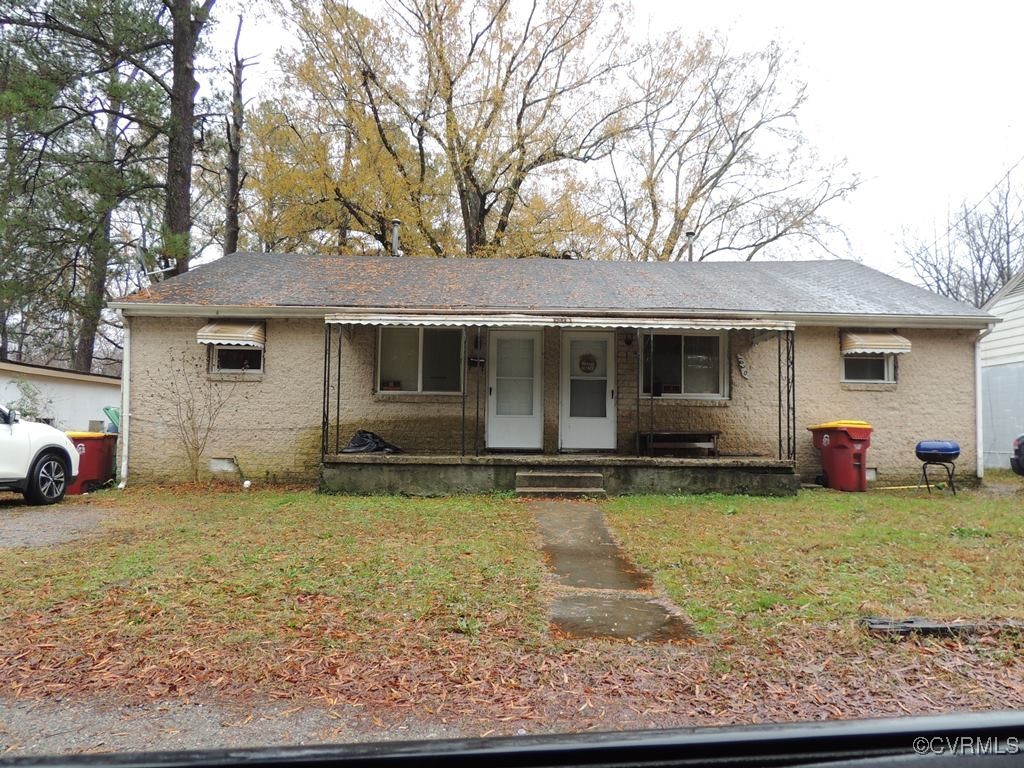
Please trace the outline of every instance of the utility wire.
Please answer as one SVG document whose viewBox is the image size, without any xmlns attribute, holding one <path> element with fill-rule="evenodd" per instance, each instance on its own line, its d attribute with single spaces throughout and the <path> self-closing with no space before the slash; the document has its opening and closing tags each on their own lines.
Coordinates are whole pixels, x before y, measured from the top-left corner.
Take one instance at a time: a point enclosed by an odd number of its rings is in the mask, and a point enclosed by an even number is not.
<svg viewBox="0 0 1024 768">
<path fill-rule="evenodd" d="M 1024 160 L 1023 154 L 993 185 L 971 208 L 967 210 L 955 221 L 949 224 L 944 233 L 940 235 L 928 246 L 927 250 L 931 251 L 939 242 L 945 238 L 952 232 L 954 228 L 965 222 L 969 216 L 977 210 L 999 186 L 1003 181 L 1008 179 L 1010 175 Z"/>
</svg>

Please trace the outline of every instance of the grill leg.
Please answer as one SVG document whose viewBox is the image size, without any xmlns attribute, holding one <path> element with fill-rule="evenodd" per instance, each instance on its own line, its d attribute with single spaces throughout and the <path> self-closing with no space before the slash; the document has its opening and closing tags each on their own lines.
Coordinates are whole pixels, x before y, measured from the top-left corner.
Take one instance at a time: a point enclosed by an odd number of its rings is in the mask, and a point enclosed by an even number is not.
<svg viewBox="0 0 1024 768">
<path fill-rule="evenodd" d="M 946 471 L 948 482 L 953 495 L 957 495 L 954 477 L 955 469 L 955 462 L 923 462 L 922 469 L 921 481 L 918 482 L 917 488 L 920 489 L 921 483 L 923 481 L 930 494 L 931 489 L 927 470 L 929 466 L 939 465 Z"/>
</svg>

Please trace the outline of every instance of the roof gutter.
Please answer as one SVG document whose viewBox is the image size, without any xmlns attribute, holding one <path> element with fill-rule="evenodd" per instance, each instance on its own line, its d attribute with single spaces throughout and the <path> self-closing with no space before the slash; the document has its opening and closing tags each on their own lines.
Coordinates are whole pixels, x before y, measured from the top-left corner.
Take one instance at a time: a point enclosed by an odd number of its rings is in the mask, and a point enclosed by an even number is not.
<svg viewBox="0 0 1024 768">
<path fill-rule="evenodd" d="M 420 315 L 426 312 L 438 315 L 505 315 L 510 314 L 547 316 L 554 315 L 584 317 L 628 317 L 718 319 L 769 319 L 794 323 L 799 326 L 911 327 L 962 329 L 985 329 L 1000 320 L 989 315 L 923 315 L 828 313 L 802 313 L 707 310 L 686 311 L 678 310 L 647 310 L 625 311 L 620 309 L 512 308 L 423 308 L 259 305 L 254 306 L 180 304 L 132 302 L 112 302 L 107 306 L 122 312 L 125 316 L 266 318 L 322 318 L 340 311 L 370 315 Z"/>
<path fill-rule="evenodd" d="M 57 369 L 46 366 L 29 365 L 3 360 L 0 364 L 0 370 L 27 377 L 51 378 L 78 381 L 114 387 L 120 387 L 120 377 Z"/>
<path fill-rule="evenodd" d="M 981 480 L 984 476 L 984 444 L 982 380 L 981 349 L 980 345 L 983 338 L 991 332 L 995 324 L 991 323 L 977 335 L 974 345 L 975 386 L 976 446 L 976 475 Z"/>
<path fill-rule="evenodd" d="M 130 403 L 131 369 L 131 334 L 130 323 L 122 316 L 122 323 L 124 331 L 123 342 L 121 397 L 121 418 L 119 428 L 119 441 L 121 445 L 120 480 L 116 488 L 123 490 L 127 486 L 130 431 L 131 421 Z"/>
</svg>

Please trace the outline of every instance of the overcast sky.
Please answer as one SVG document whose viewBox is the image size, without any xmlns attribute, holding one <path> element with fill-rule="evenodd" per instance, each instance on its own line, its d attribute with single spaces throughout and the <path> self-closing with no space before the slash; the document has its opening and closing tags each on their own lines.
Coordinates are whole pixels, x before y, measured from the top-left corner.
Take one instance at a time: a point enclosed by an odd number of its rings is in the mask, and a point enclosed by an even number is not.
<svg viewBox="0 0 1024 768">
<path fill-rule="evenodd" d="M 977 1 L 967 3 L 893 1 L 850 4 L 789 0 L 781 2 L 634 0 L 638 26 L 656 29 L 672 26 L 708 33 L 721 30 L 736 50 L 756 49 L 775 39 L 799 60 L 792 72 L 807 83 L 809 98 L 801 117 L 802 130 L 825 158 L 846 158 L 850 169 L 863 179 L 863 186 L 845 203 L 831 210 L 831 218 L 845 230 L 851 244 L 847 254 L 883 270 L 907 276 L 899 264 L 905 260 L 900 249 L 904 229 L 930 239 L 945 232 L 948 217 L 965 197 L 972 202 L 983 196 L 1024 154 L 1022 128 L 1021 36 L 1024 31 L 1024 4 Z M 281 40 L 280 26 L 268 20 L 248 19 L 243 53 L 260 51 L 262 66 L 250 76 L 255 87 L 272 71 L 272 50 Z M 215 42 L 226 49 L 233 35 L 237 0 L 220 3 Z"/>
<path fill-rule="evenodd" d="M 1021 35 L 1024 28 L 1024 6 L 1003 2 L 860 2 L 856 4 L 824 2 L 747 2 L 720 0 L 710 3 L 660 3 L 655 0 L 637 0 L 638 14 L 701 30 L 720 29 L 739 47 L 758 47 L 774 39 L 799 56 L 798 76 L 808 83 L 809 98 L 800 121 L 809 139 L 827 156 L 844 157 L 865 182 L 848 203 L 831 213 L 849 236 L 852 256 L 891 272 L 904 260 L 900 247 L 904 228 L 932 238 L 946 231 L 948 211 L 954 214 L 961 200 L 981 198 L 1024 154 L 1021 114 Z"/>
</svg>

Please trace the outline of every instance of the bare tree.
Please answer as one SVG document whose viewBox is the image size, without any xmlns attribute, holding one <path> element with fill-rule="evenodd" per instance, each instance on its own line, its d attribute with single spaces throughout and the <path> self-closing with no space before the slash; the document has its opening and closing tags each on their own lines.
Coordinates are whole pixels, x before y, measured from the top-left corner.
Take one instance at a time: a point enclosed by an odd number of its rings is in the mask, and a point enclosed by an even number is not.
<svg viewBox="0 0 1024 768">
<path fill-rule="evenodd" d="M 244 70 L 252 61 L 251 57 L 240 57 L 239 46 L 244 18 L 240 13 L 234 43 L 232 64 L 229 70 L 232 82 L 230 113 L 226 118 L 227 157 L 225 165 L 226 181 L 226 198 L 224 242 L 223 253 L 228 254 L 238 251 L 240 192 L 246 176 L 241 169 L 242 137 L 245 105 L 243 97 Z"/>
<path fill-rule="evenodd" d="M 703 38 L 689 45 L 678 32 L 671 32 L 649 46 L 631 74 L 631 87 L 643 95 L 637 127 L 619 140 L 610 161 L 611 173 L 606 185 L 606 210 L 623 257 L 638 260 L 704 259 L 727 252 L 752 260 L 761 250 L 783 239 L 808 238 L 823 246 L 822 235 L 832 229 L 820 211 L 855 188 L 857 181 L 835 166 L 821 166 L 797 127 L 796 115 L 805 98 L 803 86 L 789 81 L 784 58 L 776 44 L 758 53 L 732 55 L 721 41 Z M 685 232 L 693 232 L 698 246 L 696 254 L 686 247 Z"/>
<path fill-rule="evenodd" d="M 294 0 L 290 12 L 308 54 L 290 63 L 291 76 L 317 108 L 335 107 L 315 122 L 336 124 L 353 134 L 356 148 L 372 145 L 373 176 L 395 186 L 391 198 L 409 212 L 406 216 L 436 255 L 489 255 L 501 250 L 526 196 L 524 187 L 556 165 L 571 161 L 586 162 L 606 156 L 622 128 L 626 107 L 614 76 L 631 54 L 617 9 L 598 0 L 535 0 L 526 3 L 492 0 L 441 3 L 434 0 L 396 0 L 374 19 L 355 13 L 344 0 L 328 0 L 315 6 Z M 338 189 L 356 224 L 365 219 L 371 235 L 377 227 L 376 215 L 366 215 L 363 197 Z M 430 207 L 440 182 L 447 186 L 458 209 L 451 216 Z M 461 224 L 461 242 L 455 243 L 447 230 L 452 218 Z"/>
<path fill-rule="evenodd" d="M 1013 276 L 1024 268 L 1024 197 L 1013 187 L 1009 174 L 980 203 L 969 207 L 966 202 L 961 204 L 959 214 L 949 222 L 945 233 L 929 242 L 905 236 L 903 248 L 917 277 L 923 285 L 942 295 L 981 307 Z"/>
<path fill-rule="evenodd" d="M 237 382 L 210 381 L 192 356 L 183 351 L 170 367 L 158 377 L 150 375 L 149 380 L 165 407 L 157 411 L 167 427 L 177 438 L 189 464 L 192 482 L 199 481 L 201 462 L 211 435 L 215 430 L 221 412 L 233 397 Z"/>
<path fill-rule="evenodd" d="M 353 230 L 378 240 L 386 251 L 386 223 L 393 215 L 409 223 L 413 249 L 438 255 L 509 256 L 583 249 L 587 256 L 671 260 L 689 256 L 683 234 L 694 230 L 701 259 L 724 253 L 751 259 L 775 242 L 805 239 L 821 250 L 834 229 L 821 212 L 855 188 L 857 182 L 838 165 L 819 162 L 795 120 L 804 100 L 803 87 L 792 82 L 785 58 L 776 45 L 757 53 L 734 55 L 721 42 L 670 32 L 651 42 L 636 43 L 627 36 L 629 11 L 597 0 L 394 0 L 369 17 L 356 12 L 343 0 L 314 4 L 285 0 L 303 48 L 286 62 L 289 105 L 279 102 L 298 138 L 296 155 L 323 166 L 322 155 L 348 170 L 331 185 L 310 175 L 308 201 L 291 204 L 286 193 L 265 188 L 269 173 L 253 171 L 260 195 L 275 202 L 274 211 L 303 206 L 328 218 L 287 216 L 312 223 L 314 230 L 344 223 L 329 204 L 344 210 Z"/>
</svg>

